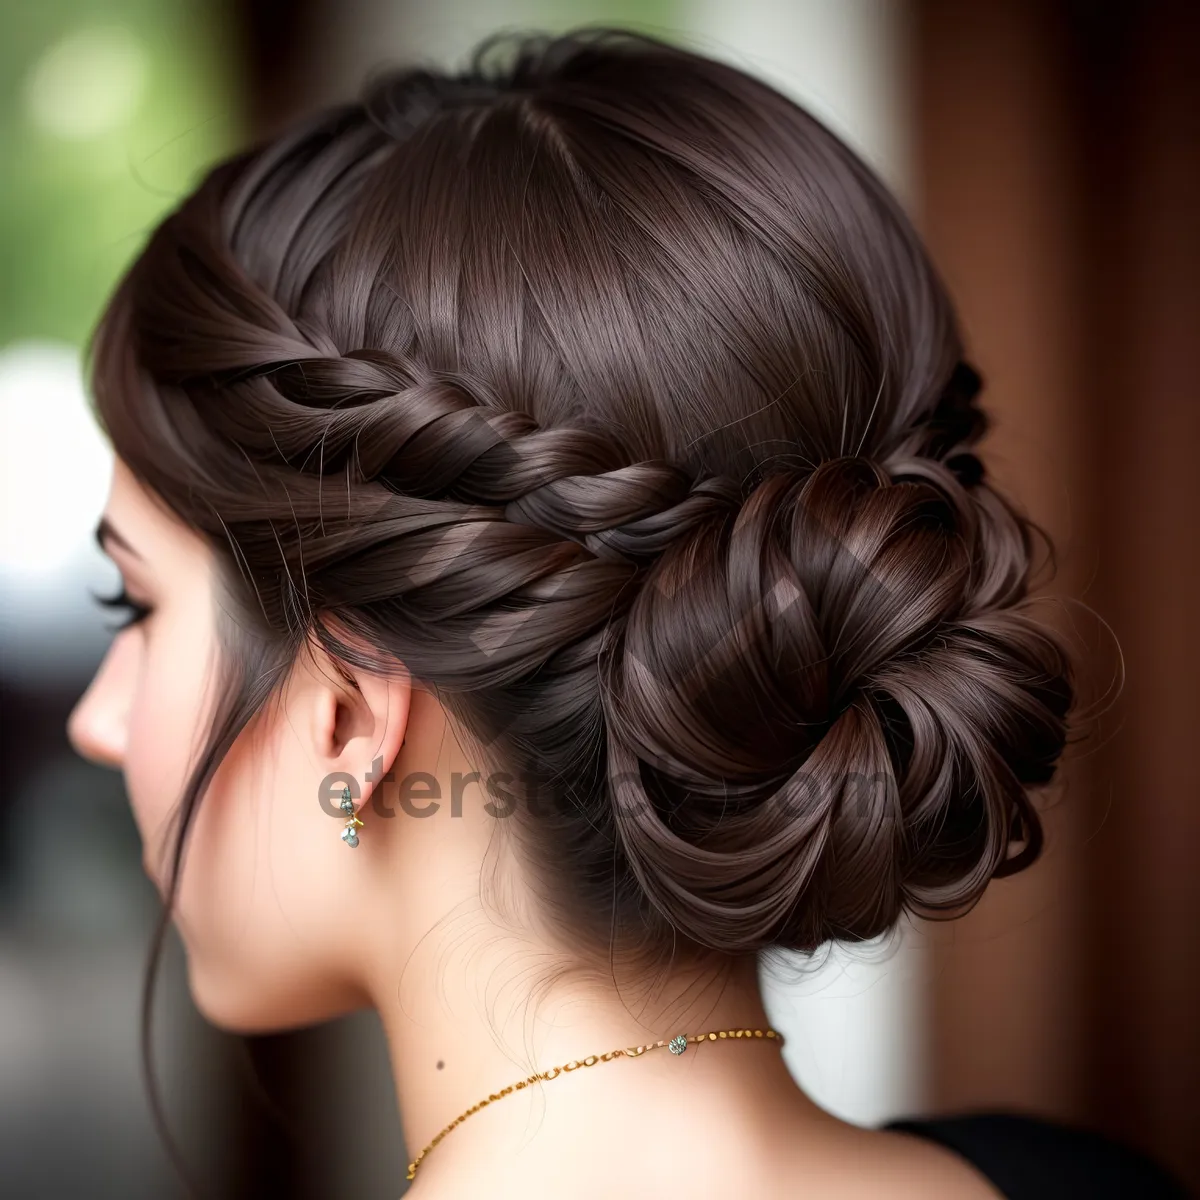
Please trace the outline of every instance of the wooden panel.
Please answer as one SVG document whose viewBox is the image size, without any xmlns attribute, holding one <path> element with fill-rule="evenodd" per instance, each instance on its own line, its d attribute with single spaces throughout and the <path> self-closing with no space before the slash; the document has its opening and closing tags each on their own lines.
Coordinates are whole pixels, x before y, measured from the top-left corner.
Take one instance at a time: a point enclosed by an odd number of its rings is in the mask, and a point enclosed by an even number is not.
<svg viewBox="0 0 1200 1200">
<path fill-rule="evenodd" d="M 929 0 L 917 4 L 916 70 L 918 167 L 923 230 L 959 301 L 998 427 L 987 446 L 989 460 L 1060 544 L 1061 566 L 1051 592 L 1077 598 L 1073 621 L 1093 720 L 1064 775 L 1049 822 L 1051 845 L 1046 860 L 1023 877 L 997 885 L 975 913 L 938 933 L 930 1000 L 931 1108 L 1016 1105 L 1093 1125 L 1151 1151 L 1199 1189 L 1200 975 L 1195 952 L 1200 905 L 1200 792 L 1192 759 L 1200 712 L 1200 537 L 1200 391 L 1194 353 L 1200 314 L 1200 102 L 1193 48 L 1200 43 L 1200 7 L 1190 4 L 985 3 L 967 6 Z"/>
<path fill-rule="evenodd" d="M 1035 3 L 965 5 L 937 2 L 919 5 L 915 51 L 919 219 L 931 250 L 959 306 L 970 353 L 985 379 L 983 402 L 995 419 L 983 454 L 996 479 L 1017 497 L 1057 543 L 1060 565 L 1051 593 L 1079 594 L 1091 566 L 1077 514 L 1086 468 L 1077 439 L 1075 347 L 1080 338 L 1071 303 L 1074 272 L 1068 171 L 1047 6 Z M 929 1103 L 934 1108 L 1010 1105 L 1060 1115 L 1074 1114 L 1077 1051 L 1071 1014 L 1077 969 L 1077 854 L 1084 772 L 1076 766 L 1046 798 L 1047 850 L 1040 864 L 1013 879 L 997 882 L 970 916 L 932 931 L 937 946 L 931 991 Z M 1063 618 L 1047 605 L 1047 619 Z"/>
</svg>

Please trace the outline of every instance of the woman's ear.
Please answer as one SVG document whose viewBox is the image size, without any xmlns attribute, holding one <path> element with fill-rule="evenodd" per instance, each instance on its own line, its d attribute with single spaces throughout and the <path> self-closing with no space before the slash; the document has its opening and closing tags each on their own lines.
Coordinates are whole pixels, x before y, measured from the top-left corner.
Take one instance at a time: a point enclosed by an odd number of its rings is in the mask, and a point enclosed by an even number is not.
<svg viewBox="0 0 1200 1200">
<path fill-rule="evenodd" d="M 358 782 L 350 789 L 357 809 L 366 804 L 381 783 L 394 779 L 394 766 L 404 741 L 411 709 L 412 681 L 406 674 L 389 675 L 334 661 L 321 651 L 319 666 L 310 679 L 311 749 L 324 776 L 346 775 Z"/>
</svg>

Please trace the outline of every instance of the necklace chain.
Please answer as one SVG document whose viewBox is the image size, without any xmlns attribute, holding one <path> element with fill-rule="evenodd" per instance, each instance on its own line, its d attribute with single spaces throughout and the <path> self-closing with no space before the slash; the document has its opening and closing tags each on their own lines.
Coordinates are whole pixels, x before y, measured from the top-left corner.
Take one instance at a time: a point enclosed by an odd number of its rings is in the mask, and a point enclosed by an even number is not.
<svg viewBox="0 0 1200 1200">
<path fill-rule="evenodd" d="M 674 1055 L 681 1055 L 689 1044 L 742 1039 L 770 1039 L 781 1045 L 784 1041 L 783 1036 L 773 1029 L 731 1029 L 713 1031 L 694 1035 L 680 1034 L 672 1038 L 633 1047 L 620 1048 L 601 1054 L 593 1054 L 534 1074 L 494 1092 L 460 1114 L 437 1134 L 409 1165 L 406 1179 L 413 1180 L 420 1163 L 443 1138 L 469 1117 L 483 1108 L 533 1084 L 552 1080 L 564 1073 L 610 1061 L 621 1057 L 636 1058 L 648 1052 L 665 1047 Z"/>
</svg>

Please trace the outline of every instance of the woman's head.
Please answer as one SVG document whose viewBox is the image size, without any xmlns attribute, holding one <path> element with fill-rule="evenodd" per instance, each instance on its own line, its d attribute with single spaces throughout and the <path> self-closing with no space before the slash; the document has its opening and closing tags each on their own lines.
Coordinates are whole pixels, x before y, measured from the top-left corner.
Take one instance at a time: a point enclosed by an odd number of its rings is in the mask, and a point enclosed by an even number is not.
<svg viewBox="0 0 1200 1200">
<path fill-rule="evenodd" d="M 73 726 L 80 745 L 116 710 L 129 713 L 123 761 L 136 809 L 224 806 L 206 825 L 209 853 L 189 848 L 190 908 L 219 903 L 221 872 L 254 870 L 268 826 L 247 830 L 232 797 L 306 786 L 270 856 L 325 899 L 355 856 L 330 871 L 307 838 L 338 841 L 315 799 L 331 762 L 422 771 L 399 747 L 414 712 L 438 710 L 484 770 L 534 782 L 539 800 L 496 822 L 548 920 L 581 950 L 742 954 L 773 945 L 801 948 L 884 933 L 903 911 L 954 912 L 976 900 L 990 879 L 1036 858 L 1041 832 L 1026 789 L 1049 780 L 1063 747 L 1072 686 L 1061 646 L 1025 612 L 1035 528 L 991 486 L 972 448 L 986 427 L 946 295 L 907 220 L 872 173 L 828 131 L 785 98 L 732 68 L 626 34 L 491 44 L 463 75 L 401 70 L 374 81 L 362 103 L 324 112 L 277 140 L 218 167 L 158 230 L 123 282 L 97 334 L 96 407 L 120 460 L 113 498 L 185 538 L 210 600 L 211 676 L 201 672 L 195 611 L 132 647 L 123 633 Z M 134 729 L 176 712 L 148 669 L 160 632 L 190 653 L 197 686 L 183 688 L 205 742 L 189 786 L 138 764 Z M 338 736 L 338 704 L 325 701 L 327 756 L 314 765 L 286 734 L 289 688 L 341 689 L 348 711 L 376 714 Z"/>
</svg>

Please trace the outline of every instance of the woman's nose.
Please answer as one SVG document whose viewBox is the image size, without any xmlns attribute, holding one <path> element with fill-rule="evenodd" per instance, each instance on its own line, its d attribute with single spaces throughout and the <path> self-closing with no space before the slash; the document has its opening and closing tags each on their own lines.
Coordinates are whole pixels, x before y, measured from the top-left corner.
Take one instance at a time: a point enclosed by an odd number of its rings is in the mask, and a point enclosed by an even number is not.
<svg viewBox="0 0 1200 1200">
<path fill-rule="evenodd" d="M 129 709 L 132 697 L 128 684 L 132 683 L 131 673 L 127 670 L 125 638 L 118 636 L 89 686 L 72 711 L 67 721 L 67 734 L 72 747 L 83 757 L 94 762 L 119 769 L 123 766 L 127 737 Z"/>
</svg>

